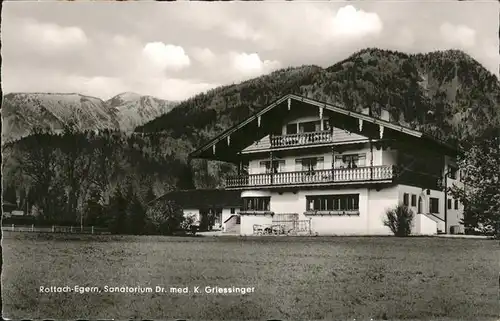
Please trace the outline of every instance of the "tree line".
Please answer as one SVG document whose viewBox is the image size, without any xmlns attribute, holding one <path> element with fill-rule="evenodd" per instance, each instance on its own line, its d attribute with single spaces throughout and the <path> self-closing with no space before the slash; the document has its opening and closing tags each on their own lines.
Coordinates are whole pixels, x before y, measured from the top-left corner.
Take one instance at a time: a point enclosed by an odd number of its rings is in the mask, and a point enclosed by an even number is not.
<svg viewBox="0 0 500 321">
<path fill-rule="evenodd" d="M 164 193 L 174 189 L 192 187 L 191 170 L 182 158 L 177 155 L 175 149 L 179 147 L 161 143 L 157 138 L 128 135 L 119 131 L 79 132 L 68 126 L 61 134 L 54 134 L 42 129 L 36 129 L 33 134 L 18 141 L 3 146 L 3 202 L 15 204 L 17 208 L 31 214 L 35 223 L 43 225 L 82 225 L 108 228 L 112 233 L 123 234 L 153 234 L 157 233 L 170 234 L 179 229 L 185 220 L 180 206 L 168 201 L 160 202 L 161 206 L 150 206 L 152 201 Z"/>
</svg>

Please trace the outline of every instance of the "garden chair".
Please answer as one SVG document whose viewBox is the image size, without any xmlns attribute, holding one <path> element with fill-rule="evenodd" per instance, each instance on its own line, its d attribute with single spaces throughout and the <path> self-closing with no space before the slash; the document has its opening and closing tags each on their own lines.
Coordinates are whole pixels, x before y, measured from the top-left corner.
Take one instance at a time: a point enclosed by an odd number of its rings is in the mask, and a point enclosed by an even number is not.
<svg viewBox="0 0 500 321">
<path fill-rule="evenodd" d="M 262 235 L 264 232 L 264 228 L 263 226 L 258 224 L 254 224 L 253 227 L 253 234 L 256 235 Z"/>
<path fill-rule="evenodd" d="M 272 234 L 276 235 L 280 235 L 285 234 L 285 229 L 283 225 L 272 225 L 271 228 Z"/>
</svg>

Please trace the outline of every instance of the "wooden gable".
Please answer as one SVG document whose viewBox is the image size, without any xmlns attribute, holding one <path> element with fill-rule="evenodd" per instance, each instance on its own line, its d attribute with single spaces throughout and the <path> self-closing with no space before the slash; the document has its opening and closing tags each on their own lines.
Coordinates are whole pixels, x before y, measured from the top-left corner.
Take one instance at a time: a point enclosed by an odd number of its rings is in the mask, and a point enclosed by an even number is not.
<svg viewBox="0 0 500 321">
<path fill-rule="evenodd" d="M 311 114 L 311 110 L 320 117 L 328 118 L 331 127 L 338 129 L 339 139 L 345 139 L 346 131 L 355 139 L 389 139 L 411 144 L 423 145 L 434 148 L 443 148 L 444 144 L 415 130 L 398 125 L 360 113 L 350 111 L 335 105 L 323 103 L 303 97 L 290 94 L 279 99 L 270 105 L 219 135 L 194 152 L 189 155 L 193 158 L 203 158 L 233 162 L 237 163 L 241 152 L 250 148 L 268 148 L 269 134 L 279 132 L 286 120 Z M 444 152 L 454 152 L 449 148 Z"/>
</svg>

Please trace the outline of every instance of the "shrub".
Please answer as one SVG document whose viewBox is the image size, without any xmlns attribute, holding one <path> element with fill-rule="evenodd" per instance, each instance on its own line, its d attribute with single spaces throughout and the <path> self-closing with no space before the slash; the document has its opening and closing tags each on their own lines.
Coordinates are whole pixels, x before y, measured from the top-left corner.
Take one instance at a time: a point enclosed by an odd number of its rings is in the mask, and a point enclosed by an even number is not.
<svg viewBox="0 0 500 321">
<path fill-rule="evenodd" d="M 194 224 L 196 220 L 196 219 L 194 215 L 190 215 L 186 217 L 185 217 L 181 224 L 181 229 L 185 230 L 186 231 L 190 231 L 193 235 L 195 234 L 197 229 L 195 225 Z"/>
<path fill-rule="evenodd" d="M 163 235 L 173 235 L 175 231 L 179 230 L 184 220 L 184 216 L 182 208 L 179 205 L 172 201 L 164 201 L 162 200 L 157 202 L 148 208 L 146 214 L 148 221 L 148 229 L 153 229 L 157 233 Z"/>
<path fill-rule="evenodd" d="M 395 236 L 401 237 L 410 236 L 413 223 L 414 215 L 413 211 L 404 205 L 400 204 L 394 208 L 386 210 L 386 217 L 383 223 L 385 226 L 389 227 L 392 232 Z"/>
</svg>

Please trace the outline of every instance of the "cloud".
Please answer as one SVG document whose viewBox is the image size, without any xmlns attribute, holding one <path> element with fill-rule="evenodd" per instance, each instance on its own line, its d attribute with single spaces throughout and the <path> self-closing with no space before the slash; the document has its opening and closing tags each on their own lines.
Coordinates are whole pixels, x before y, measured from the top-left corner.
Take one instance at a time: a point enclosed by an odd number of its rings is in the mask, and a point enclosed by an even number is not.
<svg viewBox="0 0 500 321">
<path fill-rule="evenodd" d="M 192 57 L 203 64 L 209 64 L 213 63 L 216 59 L 216 55 L 208 48 L 193 48 L 192 51 Z"/>
<path fill-rule="evenodd" d="M 413 31 L 407 27 L 402 27 L 397 33 L 394 39 L 394 45 L 398 48 L 405 50 L 410 47 L 414 45 L 415 41 L 415 37 Z"/>
<path fill-rule="evenodd" d="M 264 37 L 258 32 L 245 21 L 231 21 L 226 27 L 225 32 L 227 36 L 240 40 L 258 41 Z"/>
<path fill-rule="evenodd" d="M 19 3 L 7 5 L 3 12 L 2 31 L 3 84 L 7 91 L 83 91 L 94 96 L 105 95 L 112 92 L 132 91 L 167 97 L 209 88 L 215 84 L 230 84 L 271 72 L 277 68 L 310 64 L 326 67 L 365 47 L 377 47 L 408 52 L 424 52 L 440 49 L 458 48 L 467 52 L 498 74 L 498 17 L 494 4 L 462 6 L 405 2 L 394 4 L 363 2 L 308 2 L 287 3 L 270 1 L 259 5 L 244 2 L 232 3 L 199 3 L 189 2 L 176 5 L 175 10 L 165 8 L 105 7 L 96 9 L 86 6 L 75 8 L 54 3 L 40 8 Z"/>
<path fill-rule="evenodd" d="M 454 25 L 447 22 L 440 25 L 440 32 L 445 41 L 458 46 L 466 48 L 469 47 L 473 47 L 475 44 L 476 31 L 464 25 Z"/>
<path fill-rule="evenodd" d="M 369 13 L 362 10 L 357 10 L 353 5 L 348 5 L 339 9 L 331 21 L 332 35 L 344 37 L 357 36 L 362 37 L 368 35 L 377 34 L 381 32 L 383 28 L 382 21 L 376 13 Z"/>
<path fill-rule="evenodd" d="M 118 34 L 116 35 L 114 35 L 111 40 L 112 44 L 123 47 L 128 46 L 132 46 L 137 44 L 136 40 L 129 37 Z"/>
<path fill-rule="evenodd" d="M 76 74 L 67 74 L 57 71 L 51 71 L 47 70 L 41 71 L 27 68 L 19 69 L 8 68 L 7 70 L 2 70 L 5 79 L 9 79 L 3 83 L 5 92 L 46 92 L 77 93 L 107 99 L 121 92 L 136 92 L 140 94 L 147 95 L 169 100 L 184 100 L 198 93 L 220 86 L 220 83 L 209 83 L 192 79 L 186 79 L 170 78 L 163 76 L 152 76 L 143 78 L 118 76 L 112 77 L 99 75 L 95 76 L 84 76 Z"/>
<path fill-rule="evenodd" d="M 383 32 L 384 26 L 381 18 L 377 13 L 365 11 L 358 9 L 351 5 L 342 6 L 337 10 L 333 10 L 330 4 L 320 3 L 313 5 L 309 2 L 303 2 L 287 5 L 276 2 L 268 5 L 276 10 L 260 11 L 261 20 L 253 19 L 259 23 L 258 33 L 255 29 L 247 28 L 256 32 L 255 41 L 258 45 L 270 50 L 282 49 L 287 50 L 293 46 L 296 54 L 300 54 L 295 51 L 303 52 L 310 56 L 316 55 L 311 52 L 307 54 L 306 51 L 311 51 L 311 47 L 321 47 L 324 52 L 334 47 L 338 48 L 341 42 L 343 47 L 360 42 L 371 36 L 378 36 Z M 278 10 L 282 14 L 275 14 Z"/>
<path fill-rule="evenodd" d="M 21 29 L 21 33 L 25 42 L 29 43 L 32 45 L 36 45 L 42 49 L 51 51 L 58 50 L 71 49 L 76 47 L 80 47 L 88 43 L 89 40 L 84 32 L 81 28 L 72 26 L 70 27 L 64 27 L 57 24 L 49 23 L 41 23 L 34 20 L 26 20 Z"/>
<path fill-rule="evenodd" d="M 158 85 L 154 87 L 151 92 L 151 95 L 162 98 L 170 100 L 183 100 L 188 98 L 197 94 L 220 86 L 222 84 L 216 84 L 200 82 L 193 81 L 182 79 L 168 78 L 170 79 L 159 79 Z"/>
<path fill-rule="evenodd" d="M 263 62 L 257 53 L 238 53 L 232 52 L 230 55 L 232 63 L 234 69 L 242 74 L 247 75 L 256 76 L 261 74 L 270 72 L 279 68 L 281 64 L 277 61 L 273 60 L 264 60 Z"/>
<path fill-rule="evenodd" d="M 190 59 L 188 55 L 184 51 L 183 47 L 169 44 L 165 44 L 161 42 L 150 42 L 145 45 L 143 49 L 143 55 L 152 63 L 159 68 L 163 70 L 167 70 L 178 71 L 187 67 L 190 66 Z"/>
</svg>

